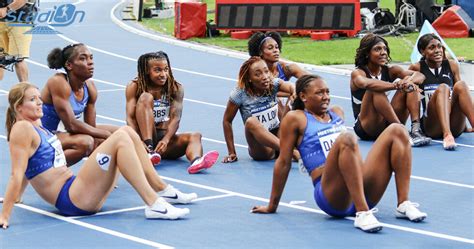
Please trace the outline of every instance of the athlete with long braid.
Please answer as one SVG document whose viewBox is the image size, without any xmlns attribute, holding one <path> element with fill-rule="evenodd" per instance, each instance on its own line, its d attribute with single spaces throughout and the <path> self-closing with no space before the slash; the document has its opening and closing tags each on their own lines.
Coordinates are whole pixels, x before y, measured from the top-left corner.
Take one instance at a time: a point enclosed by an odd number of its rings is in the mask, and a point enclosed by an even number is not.
<svg viewBox="0 0 474 249">
<path fill-rule="evenodd" d="M 217 151 L 210 151 L 203 155 L 203 151 L 201 141 L 201 134 L 196 132 L 181 133 L 177 134 L 178 129 L 181 118 L 183 105 L 184 89 L 182 85 L 175 80 L 171 68 L 169 59 L 166 53 L 161 51 L 143 54 L 138 58 L 138 76 L 127 85 L 126 92 L 126 102 L 127 124 L 137 131 L 140 135 L 147 148 L 149 153 L 157 152 L 165 159 L 176 159 L 185 155 L 191 163 L 188 169 L 188 173 L 192 174 L 197 173 L 213 166 L 219 155 Z"/>
</svg>

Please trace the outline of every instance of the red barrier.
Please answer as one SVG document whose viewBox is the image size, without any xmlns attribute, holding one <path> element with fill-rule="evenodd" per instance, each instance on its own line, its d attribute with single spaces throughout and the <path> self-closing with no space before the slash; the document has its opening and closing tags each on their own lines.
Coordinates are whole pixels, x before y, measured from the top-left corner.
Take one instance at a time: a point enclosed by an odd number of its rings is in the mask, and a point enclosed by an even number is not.
<svg viewBox="0 0 474 249">
<path fill-rule="evenodd" d="M 204 37 L 206 30 L 206 15 L 207 7 L 206 3 L 188 2 L 175 2 L 175 26 L 174 33 L 176 38 L 184 40 L 194 37 Z"/>
<path fill-rule="evenodd" d="M 467 22 L 463 19 L 471 19 L 464 11 L 460 6 L 454 5 L 446 10 L 446 11 L 434 21 L 432 25 L 442 37 L 447 38 L 454 38 L 469 37 L 469 30 L 474 27 L 470 27 L 468 23 L 472 23 L 472 19 Z"/>
</svg>

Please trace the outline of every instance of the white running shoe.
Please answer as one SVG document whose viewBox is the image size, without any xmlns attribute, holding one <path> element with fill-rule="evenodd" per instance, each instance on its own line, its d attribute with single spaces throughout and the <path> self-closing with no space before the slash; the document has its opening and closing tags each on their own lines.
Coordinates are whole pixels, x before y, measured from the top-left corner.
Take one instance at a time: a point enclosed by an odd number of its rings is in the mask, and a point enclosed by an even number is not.
<svg viewBox="0 0 474 249">
<path fill-rule="evenodd" d="M 407 200 L 400 204 L 396 209 L 396 213 L 395 213 L 397 218 L 405 218 L 410 220 L 411 221 L 415 222 L 419 222 L 423 220 L 427 217 L 427 214 L 423 212 L 419 211 L 418 206 L 419 208 L 419 203 L 414 203 Z"/>
<path fill-rule="evenodd" d="M 190 210 L 187 208 L 177 208 L 166 202 L 163 198 L 159 197 L 158 198 L 152 206 L 146 206 L 145 209 L 145 215 L 147 219 L 177 219 L 182 217 L 190 213 Z"/>
<path fill-rule="evenodd" d="M 192 193 L 186 194 L 173 187 L 171 184 L 168 184 L 166 188 L 158 193 L 158 195 L 164 199 L 169 203 L 176 204 L 174 203 L 183 204 L 187 204 L 196 199 L 197 199 L 197 195 L 196 193 Z"/>
<path fill-rule="evenodd" d="M 378 221 L 373 214 L 374 213 L 378 212 L 378 208 L 374 208 L 368 211 L 361 211 L 356 213 L 356 216 L 354 221 L 354 225 L 355 227 L 360 229 L 365 232 L 372 233 L 380 231 L 383 227 Z"/>
<path fill-rule="evenodd" d="M 187 169 L 189 174 L 194 174 L 202 171 L 213 166 L 217 160 L 219 156 L 219 155 L 218 151 L 213 150 L 215 151 L 210 151 L 205 154 L 200 158 L 194 161 L 191 166 Z"/>
</svg>

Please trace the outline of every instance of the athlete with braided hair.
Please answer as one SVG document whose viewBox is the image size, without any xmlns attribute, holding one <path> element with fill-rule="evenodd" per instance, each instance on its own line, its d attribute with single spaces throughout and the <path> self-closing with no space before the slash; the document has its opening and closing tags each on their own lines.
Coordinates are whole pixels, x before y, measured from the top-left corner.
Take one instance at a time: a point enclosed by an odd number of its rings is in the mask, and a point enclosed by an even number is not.
<svg viewBox="0 0 474 249">
<path fill-rule="evenodd" d="M 196 132 L 181 133 L 177 134 L 178 129 L 182 113 L 184 93 L 184 89 L 182 85 L 175 80 L 172 72 L 168 55 L 164 52 L 160 51 L 143 54 L 139 57 L 137 66 L 138 76 L 127 85 L 126 92 L 126 102 L 127 124 L 139 133 L 148 150 L 151 155 L 156 152 L 164 159 L 176 159 L 185 155 L 191 163 L 187 173 L 194 174 L 211 167 L 217 161 L 219 154 L 217 151 L 210 151 L 203 155 L 203 151 L 201 141 L 201 134 Z"/>
</svg>

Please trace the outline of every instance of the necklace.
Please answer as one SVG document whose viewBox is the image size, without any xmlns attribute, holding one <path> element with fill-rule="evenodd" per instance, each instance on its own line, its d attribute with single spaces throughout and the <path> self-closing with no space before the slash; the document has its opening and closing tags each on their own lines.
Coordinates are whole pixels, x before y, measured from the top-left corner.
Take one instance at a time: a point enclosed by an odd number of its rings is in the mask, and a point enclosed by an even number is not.
<svg viewBox="0 0 474 249">
<path fill-rule="evenodd" d="M 327 114 L 328 116 L 328 112 L 325 112 L 322 116 L 318 115 L 316 115 L 316 114 L 312 112 L 307 109 L 305 109 L 307 112 L 311 114 L 314 118 L 320 122 L 325 122 L 325 118 Z M 329 117 L 329 122 L 331 121 Z"/>
<path fill-rule="evenodd" d="M 369 73 L 372 78 L 379 79 L 381 78 L 382 71 L 380 71 L 377 75 L 373 74 L 372 73 L 369 69 L 368 71 Z"/>
</svg>

